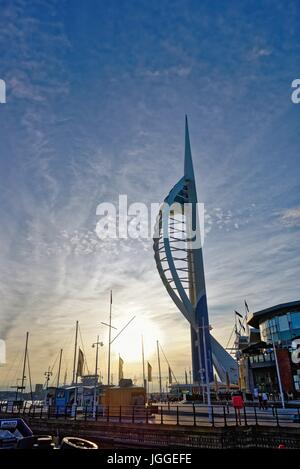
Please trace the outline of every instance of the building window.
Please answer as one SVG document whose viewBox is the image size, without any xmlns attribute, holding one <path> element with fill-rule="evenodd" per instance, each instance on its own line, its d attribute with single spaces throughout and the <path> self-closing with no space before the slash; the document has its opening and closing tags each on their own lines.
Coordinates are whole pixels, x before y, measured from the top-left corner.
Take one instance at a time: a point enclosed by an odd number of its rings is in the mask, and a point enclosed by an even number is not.
<svg viewBox="0 0 300 469">
<path fill-rule="evenodd" d="M 285 331 L 290 329 L 290 327 L 288 317 L 289 316 L 285 315 L 283 316 L 279 316 L 278 320 L 279 326 L 279 331 Z"/>
<path fill-rule="evenodd" d="M 272 342 L 272 337 L 274 340 L 276 346 L 280 345 L 284 347 L 289 347 L 291 341 L 293 337 L 300 335 L 300 312 L 296 311 L 298 312 L 286 313 L 286 314 L 269 319 L 259 325 L 262 340 L 269 344 L 273 343 Z"/>
<path fill-rule="evenodd" d="M 300 312 L 293 312 L 295 313 L 291 313 L 291 317 L 292 327 L 294 329 L 300 329 Z"/>
</svg>

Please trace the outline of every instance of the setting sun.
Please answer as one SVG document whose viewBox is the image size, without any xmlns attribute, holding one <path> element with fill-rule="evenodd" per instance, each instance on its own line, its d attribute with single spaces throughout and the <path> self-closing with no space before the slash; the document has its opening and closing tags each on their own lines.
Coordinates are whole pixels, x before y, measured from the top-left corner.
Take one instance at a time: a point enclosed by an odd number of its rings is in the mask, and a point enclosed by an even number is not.
<svg viewBox="0 0 300 469">
<path fill-rule="evenodd" d="M 156 342 L 157 340 L 161 341 L 163 337 L 162 331 L 157 326 L 154 322 L 145 317 L 135 317 L 135 318 L 125 331 L 120 335 L 112 345 L 113 352 L 118 353 L 122 356 L 122 358 L 128 362 L 140 362 L 142 355 L 142 336 L 143 336 L 145 360 L 150 356 L 154 354 L 156 350 Z"/>
</svg>

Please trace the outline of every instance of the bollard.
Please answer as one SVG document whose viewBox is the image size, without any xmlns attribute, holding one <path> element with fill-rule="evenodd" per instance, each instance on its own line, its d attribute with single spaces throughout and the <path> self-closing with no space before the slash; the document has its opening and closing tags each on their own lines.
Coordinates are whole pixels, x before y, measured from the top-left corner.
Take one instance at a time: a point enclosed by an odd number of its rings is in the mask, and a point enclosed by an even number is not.
<svg viewBox="0 0 300 469">
<path fill-rule="evenodd" d="M 243 409 L 244 411 L 244 418 L 245 426 L 248 426 L 247 418 L 246 411 L 246 407 L 245 405 Z"/>
<path fill-rule="evenodd" d="M 212 427 L 216 426 L 214 424 L 214 409 L 212 405 L 211 407 L 211 414 L 212 422 L 211 420 L 212 426 Z"/>
<path fill-rule="evenodd" d="M 223 412 L 224 422 L 224 426 L 227 427 L 227 420 L 225 406 L 223 406 Z"/>
</svg>

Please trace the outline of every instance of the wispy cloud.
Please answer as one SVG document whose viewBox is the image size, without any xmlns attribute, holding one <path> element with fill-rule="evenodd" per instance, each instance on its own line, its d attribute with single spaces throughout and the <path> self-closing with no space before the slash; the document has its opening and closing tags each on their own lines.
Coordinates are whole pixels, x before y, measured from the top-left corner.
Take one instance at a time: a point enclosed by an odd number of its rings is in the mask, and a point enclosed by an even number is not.
<svg viewBox="0 0 300 469">
<path fill-rule="evenodd" d="M 300 227 L 300 205 L 296 207 L 287 209 L 282 212 L 280 216 L 280 219 L 283 224 L 283 225 L 291 227 Z"/>
<path fill-rule="evenodd" d="M 33 379 L 39 381 L 62 345 L 67 362 L 71 363 L 73 328 L 76 318 L 80 321 L 89 360 L 94 360 L 91 347 L 100 321 L 107 319 L 109 289 L 114 290 L 114 320 L 121 325 L 134 314 L 150 321 L 159 329 L 163 346 L 178 375 L 190 364 L 189 327 L 167 295 L 155 267 L 151 240 L 129 241 L 101 241 L 95 234 L 97 205 L 102 202 L 117 202 L 119 194 L 127 194 L 129 202 L 159 203 L 183 173 L 183 115 L 188 113 L 199 200 L 205 203 L 206 236 L 204 250 L 210 315 L 216 337 L 225 343 L 232 325 L 232 311 L 242 306 L 245 296 L 252 310 L 296 297 L 298 292 L 299 260 L 298 232 L 286 228 L 299 226 L 298 173 L 298 128 L 286 87 L 300 55 L 293 31 L 296 27 L 295 9 L 291 3 L 282 7 L 276 4 L 271 19 L 262 8 L 260 20 L 240 6 L 223 4 L 217 16 L 205 2 L 191 10 L 174 1 L 172 11 L 156 8 L 147 1 L 134 6 L 129 2 L 120 9 L 97 2 L 64 4 L 31 0 L 5 3 L 1 10 L 0 31 L 1 65 L 0 74 L 7 82 L 8 102 L 1 110 L 0 235 L 1 251 L 0 274 L 1 308 L 0 312 L 1 334 L 8 340 L 9 381 L 13 381 L 18 373 L 17 351 L 22 347 L 25 330 L 30 329 L 30 345 Z M 272 18 L 281 18 L 282 40 L 278 44 L 276 23 Z M 130 365 L 137 376 L 141 374 L 140 363 Z M 4 384 L 4 370 L 0 370 L 0 381 Z M 106 346 L 103 351 L 103 364 L 107 357 Z M 99 330 L 107 342 L 106 331 Z M 152 350 L 148 358 L 155 359 Z"/>
<path fill-rule="evenodd" d="M 257 46 L 253 48 L 250 53 L 249 56 L 251 59 L 258 59 L 262 57 L 267 57 L 271 55 L 272 53 L 271 49 L 265 47 L 261 47 Z"/>
</svg>

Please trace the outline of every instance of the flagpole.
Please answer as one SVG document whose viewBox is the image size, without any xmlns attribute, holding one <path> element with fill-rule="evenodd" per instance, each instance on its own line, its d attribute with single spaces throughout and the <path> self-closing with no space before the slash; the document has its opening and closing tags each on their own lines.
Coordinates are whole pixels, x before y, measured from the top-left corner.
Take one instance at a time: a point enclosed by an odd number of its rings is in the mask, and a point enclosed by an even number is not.
<svg viewBox="0 0 300 469">
<path fill-rule="evenodd" d="M 112 289 L 110 292 L 110 304 L 109 323 L 109 335 L 108 354 L 108 376 L 107 381 L 109 387 L 111 379 L 110 377 L 111 359 L 111 332 L 112 326 L 111 328 L 112 312 Z"/>
<path fill-rule="evenodd" d="M 160 397 L 160 401 L 162 398 L 162 386 L 161 369 L 160 357 L 159 348 L 159 343 L 157 339 L 157 354 L 158 362 L 159 378 L 159 383 Z"/>
</svg>

